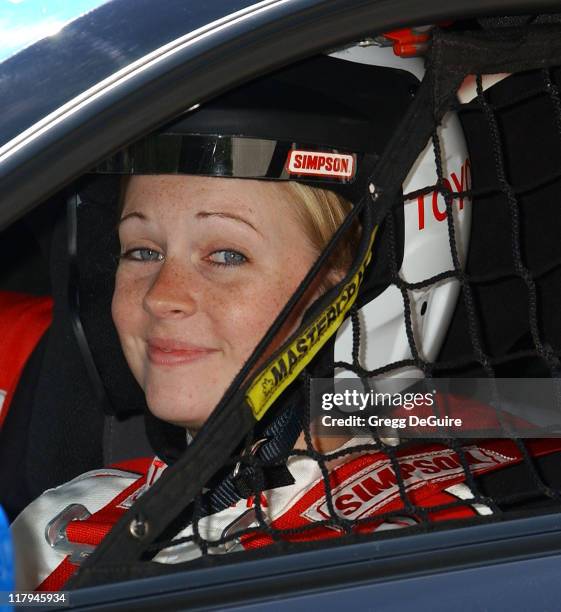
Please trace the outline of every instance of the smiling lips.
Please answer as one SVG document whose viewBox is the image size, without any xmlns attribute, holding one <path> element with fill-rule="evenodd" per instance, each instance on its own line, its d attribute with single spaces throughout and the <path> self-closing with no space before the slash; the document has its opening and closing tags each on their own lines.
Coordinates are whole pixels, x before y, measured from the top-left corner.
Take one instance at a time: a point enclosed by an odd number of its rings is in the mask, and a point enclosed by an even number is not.
<svg viewBox="0 0 561 612">
<path fill-rule="evenodd" d="M 147 352 L 150 362 L 156 365 L 171 366 L 179 365 L 189 363 L 207 357 L 218 350 L 193 345 L 179 341 L 154 338 L 149 340 L 147 344 L 148 348 Z"/>
</svg>

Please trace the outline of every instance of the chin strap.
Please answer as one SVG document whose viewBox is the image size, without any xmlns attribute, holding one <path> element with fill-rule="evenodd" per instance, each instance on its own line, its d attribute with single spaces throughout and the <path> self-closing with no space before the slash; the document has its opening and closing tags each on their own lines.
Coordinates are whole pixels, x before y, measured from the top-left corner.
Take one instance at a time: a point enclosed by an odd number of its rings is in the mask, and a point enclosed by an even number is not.
<svg viewBox="0 0 561 612">
<path fill-rule="evenodd" d="M 227 476 L 213 491 L 203 495 L 203 503 L 207 501 L 208 514 L 217 512 L 258 491 L 293 484 L 294 480 L 290 474 L 286 465 L 274 465 L 285 461 L 302 430 L 302 426 L 298 408 L 294 405 L 276 416 L 263 432 L 262 436 L 254 442 L 246 455 L 236 465 L 232 473 Z"/>
<path fill-rule="evenodd" d="M 225 476 L 214 479 L 218 484 L 212 487 L 202 496 L 200 511 L 202 516 L 216 513 L 253 494 L 256 489 L 269 489 L 293 484 L 293 479 L 284 463 L 302 431 L 301 410 L 304 400 L 296 385 L 282 410 L 278 410 L 272 421 L 253 434 L 254 438 L 251 444 L 242 455 L 233 470 L 229 470 Z M 153 443 L 157 456 L 170 466 L 178 460 L 175 455 L 178 449 L 171 451 L 163 446 Z M 181 441 L 187 448 L 195 439 L 188 430 L 174 426 L 174 431 L 182 430 Z M 192 509 L 188 508 L 183 514 L 183 523 L 188 524 L 192 519 Z M 158 426 L 162 423 L 157 418 Z"/>
</svg>

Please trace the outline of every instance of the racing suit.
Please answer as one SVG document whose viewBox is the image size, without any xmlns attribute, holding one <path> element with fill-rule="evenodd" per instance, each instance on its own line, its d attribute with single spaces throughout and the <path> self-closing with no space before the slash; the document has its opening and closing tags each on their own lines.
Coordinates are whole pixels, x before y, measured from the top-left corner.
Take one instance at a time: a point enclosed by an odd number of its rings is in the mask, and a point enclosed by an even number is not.
<svg viewBox="0 0 561 612">
<path fill-rule="evenodd" d="M 88 472 L 63 485 L 45 492 L 21 513 L 12 526 L 17 556 L 16 575 L 18 589 L 59 590 L 76 570 L 83 558 L 92 551 L 139 495 L 148 489 L 166 468 L 166 464 L 156 457 L 128 462 L 114 468 Z M 403 505 L 393 464 L 384 452 L 375 450 L 343 456 L 327 462 L 333 506 L 338 515 L 350 520 L 369 517 L 374 519 L 356 526 L 356 531 L 380 531 L 413 525 L 421 519 L 410 514 L 398 515 Z M 459 455 L 444 444 L 421 444 L 396 451 L 404 486 L 411 504 L 429 508 L 466 500 L 464 504 L 427 511 L 424 520 L 437 521 L 492 514 L 491 507 L 480 503 L 468 503 L 473 496 L 465 482 L 466 474 Z M 289 457 L 287 465 L 295 483 L 262 492 L 259 503 L 269 526 L 278 529 L 296 529 L 330 517 L 326 489 L 318 463 L 312 458 L 300 455 Z M 494 472 L 499 472 L 523 462 L 523 455 L 516 444 L 509 440 L 485 440 L 463 444 L 463 456 L 475 478 Z M 203 518 L 197 523 L 200 534 L 205 540 L 216 540 L 251 526 L 256 526 L 255 501 L 250 496 L 217 513 Z M 256 529 L 224 544 L 209 547 L 209 554 L 220 554 L 234 550 L 258 548 L 272 544 L 271 536 Z M 198 546 L 191 541 L 165 548 L 153 560 L 163 563 L 183 562 L 201 556 Z M 296 541 L 332 538 L 341 535 L 342 531 L 333 527 L 320 526 L 282 537 L 287 540 Z M 561 452 L 561 439 L 527 440 L 528 451 L 535 458 Z M 192 535 L 192 527 L 188 526 L 175 537 L 180 538 Z M 351 439 L 341 449 L 356 444 L 358 439 Z M 392 517 L 374 517 L 393 511 Z"/>
</svg>

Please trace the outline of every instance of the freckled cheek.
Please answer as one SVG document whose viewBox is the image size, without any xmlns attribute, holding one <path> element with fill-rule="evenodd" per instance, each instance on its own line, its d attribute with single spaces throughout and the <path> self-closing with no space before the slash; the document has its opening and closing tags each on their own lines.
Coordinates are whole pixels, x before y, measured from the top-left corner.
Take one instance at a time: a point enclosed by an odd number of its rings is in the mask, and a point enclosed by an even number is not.
<svg viewBox="0 0 561 612">
<path fill-rule="evenodd" d="M 125 335 L 130 334 L 141 331 L 137 328 L 145 315 L 143 307 L 143 297 L 146 291 L 143 283 L 131 278 L 124 273 L 117 272 L 112 303 L 112 314 L 113 320 L 121 338 Z"/>
<path fill-rule="evenodd" d="M 268 284 L 257 289 L 247 290 L 243 292 L 233 292 L 220 298 L 214 297 L 214 317 L 219 333 L 226 342 L 232 352 L 244 359 L 248 357 L 266 332 L 282 308 L 290 297 L 291 292 L 284 282 Z"/>
</svg>

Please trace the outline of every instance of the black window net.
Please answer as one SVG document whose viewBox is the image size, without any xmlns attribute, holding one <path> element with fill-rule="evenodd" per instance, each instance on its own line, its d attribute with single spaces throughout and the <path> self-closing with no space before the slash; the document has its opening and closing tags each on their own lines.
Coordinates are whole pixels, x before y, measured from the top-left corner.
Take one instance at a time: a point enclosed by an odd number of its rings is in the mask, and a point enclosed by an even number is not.
<svg viewBox="0 0 561 612">
<path fill-rule="evenodd" d="M 367 390 L 372 378 L 415 366 L 428 379 L 447 377 L 559 378 L 561 361 L 561 267 L 559 198 L 561 183 L 561 27 L 552 19 L 522 19 L 485 22 L 485 28 L 434 30 L 427 58 L 427 72 L 409 110 L 377 166 L 361 207 L 368 208 L 389 242 L 389 281 L 400 290 L 411 358 L 369 370 L 361 365 L 361 321 L 356 306 L 350 309 L 353 333 L 352 361 L 335 363 L 335 367 L 359 375 Z M 541 443 L 518 436 L 496 440 L 441 438 L 409 439 L 373 428 L 329 452 L 316 448 L 312 436 L 314 414 L 310 399 L 313 371 L 303 370 L 293 385 L 301 390 L 291 401 L 276 402 L 285 409 L 264 436 L 244 398 L 257 369 L 250 363 L 183 456 L 138 498 L 70 583 L 74 587 L 181 569 L 225 559 L 239 559 L 244 550 L 265 548 L 273 554 L 301 549 L 328 540 L 341 544 L 361 538 L 397 537 L 402 534 L 499 520 L 534 512 L 558 512 L 561 507 L 560 447 L 554 439 Z M 452 268 L 420 282 L 408 283 L 399 275 L 400 240 L 392 211 L 435 191 L 444 197 Z M 452 278 L 460 284 L 460 294 L 445 343 L 437 358 L 429 362 L 418 347 L 412 292 Z M 446 178 L 438 127 L 448 111 L 458 111 L 466 135 L 473 182 L 454 192 Z M 415 159 L 430 140 L 438 182 L 404 195 L 400 188 Z M 469 259 L 462 265 L 453 211 L 461 199 L 472 199 L 472 224 Z M 470 74 L 474 80 L 474 100 L 460 104 L 457 89 Z M 509 74 L 499 85 L 485 89 L 484 75 Z M 288 504 L 282 492 L 301 482 L 305 483 Z M 334 250 L 344 230 L 335 235 L 330 247 Z M 304 444 L 293 446 L 302 429 Z M 483 469 L 486 461 L 504 469 Z M 262 346 L 274 336 L 274 326 Z M 443 473 L 455 476 L 446 482 Z"/>
</svg>

